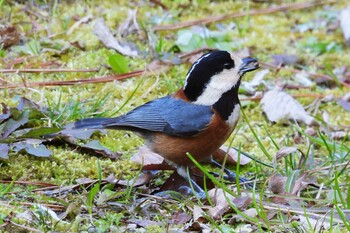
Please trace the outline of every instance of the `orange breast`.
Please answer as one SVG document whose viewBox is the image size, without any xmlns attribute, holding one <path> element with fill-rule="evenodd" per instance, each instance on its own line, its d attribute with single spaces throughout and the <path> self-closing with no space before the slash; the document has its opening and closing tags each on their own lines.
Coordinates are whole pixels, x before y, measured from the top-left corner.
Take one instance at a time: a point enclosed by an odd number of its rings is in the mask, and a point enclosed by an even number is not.
<svg viewBox="0 0 350 233">
<path fill-rule="evenodd" d="M 159 133 L 155 134 L 149 142 L 148 146 L 155 152 L 161 155 L 170 162 L 175 164 L 189 166 L 193 165 L 191 161 L 186 154 L 187 152 L 191 154 L 198 162 L 208 161 L 213 152 L 215 151 L 225 142 L 232 132 L 235 126 L 236 125 L 230 126 L 224 121 L 221 118 L 216 112 L 212 118 L 212 122 L 208 128 L 195 136 L 187 138 L 178 137 L 174 136 L 170 136 Z"/>
</svg>

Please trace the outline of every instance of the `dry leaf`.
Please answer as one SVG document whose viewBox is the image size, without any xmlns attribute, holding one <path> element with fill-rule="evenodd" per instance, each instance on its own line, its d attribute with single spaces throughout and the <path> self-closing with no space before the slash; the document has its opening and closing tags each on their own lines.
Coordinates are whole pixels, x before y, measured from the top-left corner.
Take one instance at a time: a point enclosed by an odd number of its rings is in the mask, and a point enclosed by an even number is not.
<svg viewBox="0 0 350 233">
<path fill-rule="evenodd" d="M 221 189 L 213 189 L 208 192 L 209 197 L 215 205 L 214 207 L 210 207 L 209 210 L 209 214 L 212 218 L 216 220 L 221 218 L 227 211 L 231 209 L 229 202 L 228 203 L 227 198 L 239 209 L 243 209 L 247 207 L 252 201 L 252 198 L 247 196 L 236 197 L 232 196 L 223 190 Z"/>
<path fill-rule="evenodd" d="M 99 38 L 107 48 L 109 48 L 113 49 L 126 56 L 128 56 L 133 57 L 138 56 L 138 52 L 134 50 L 130 47 L 127 45 L 121 45 L 118 40 L 114 37 L 112 33 L 107 26 L 103 18 L 98 18 L 100 19 L 97 19 L 93 29 L 94 34 Z"/>
<path fill-rule="evenodd" d="M 148 147 L 144 146 L 140 147 L 137 153 L 133 155 L 130 159 L 131 161 L 142 165 L 144 166 L 147 165 L 162 164 L 164 160 L 164 158 L 158 154 L 151 151 Z"/>
<path fill-rule="evenodd" d="M 293 189 L 291 194 L 293 195 L 297 195 L 302 189 L 308 185 L 310 184 L 306 182 L 305 181 L 305 180 L 307 176 L 306 174 L 302 174 L 304 175 L 300 175 L 302 176 L 300 177 L 295 181 Z"/>
<path fill-rule="evenodd" d="M 274 90 L 266 92 L 261 101 L 262 108 L 269 120 L 273 122 L 276 122 L 284 120 L 289 120 L 287 119 L 301 121 L 308 125 L 318 125 L 314 118 L 308 115 L 308 114 L 300 104 L 300 103 L 291 96 L 285 92 L 274 89 Z"/>
<path fill-rule="evenodd" d="M 343 9 L 340 14 L 340 26 L 343 32 L 344 37 L 347 44 L 350 45 L 350 7 L 346 7 L 348 8 Z"/>
<path fill-rule="evenodd" d="M 205 213 L 202 208 L 196 205 L 193 206 L 193 212 L 192 210 L 193 216 L 193 221 L 202 223 L 205 222 L 206 222 L 206 218 L 204 216 Z"/>
<path fill-rule="evenodd" d="M 282 176 L 279 174 L 275 174 L 270 178 L 268 182 L 268 186 L 271 192 L 273 192 L 275 194 L 284 194 L 285 192 L 285 188 L 287 180 L 287 177 L 283 176 Z"/>
<path fill-rule="evenodd" d="M 228 198 L 232 203 L 235 198 L 236 197 L 232 196 L 221 189 L 213 189 L 209 191 L 208 194 L 210 198 L 215 205 L 214 207 L 210 207 L 208 213 L 211 217 L 215 220 L 221 219 L 222 215 L 226 213 L 230 208 L 230 206 L 227 200 L 225 199 Z"/>
<path fill-rule="evenodd" d="M 250 217 L 253 218 L 257 217 L 258 213 L 256 208 L 251 208 L 246 210 L 245 209 L 244 214 L 245 214 Z"/>
<path fill-rule="evenodd" d="M 0 46 L 1 44 L 3 48 L 7 48 L 13 45 L 15 45 L 19 44 L 20 40 L 20 35 L 15 26 L 9 26 L 0 30 Z"/>
<path fill-rule="evenodd" d="M 298 148 L 294 147 L 286 147 L 282 148 L 277 152 L 275 156 L 275 160 L 277 161 L 282 158 L 298 150 Z"/>
<path fill-rule="evenodd" d="M 191 220 L 192 218 L 193 217 L 184 212 L 179 212 L 181 213 L 177 213 L 172 215 L 172 219 L 175 225 L 176 224 L 184 224 Z"/>
</svg>

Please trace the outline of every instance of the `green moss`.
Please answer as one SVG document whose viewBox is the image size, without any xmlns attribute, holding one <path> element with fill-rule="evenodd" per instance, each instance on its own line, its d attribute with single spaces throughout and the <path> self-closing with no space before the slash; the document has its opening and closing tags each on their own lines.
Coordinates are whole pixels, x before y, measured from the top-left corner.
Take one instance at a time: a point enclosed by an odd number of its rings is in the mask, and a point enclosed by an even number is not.
<svg viewBox="0 0 350 233">
<path fill-rule="evenodd" d="M 114 32 L 127 17 L 128 9 L 135 9 L 135 2 L 107 0 L 102 4 L 98 1 L 71 1 L 59 2 L 56 7 L 39 1 L 40 7 L 33 6 L 32 11 L 39 12 L 39 16 L 32 15 L 25 10 L 23 5 L 6 1 L 0 9 L 0 18 L 16 26 L 21 35 L 21 39 L 24 44 L 34 39 L 41 43 L 41 49 L 38 55 L 17 54 L 13 48 L 6 50 L 5 57 L 0 59 L 0 69 L 21 56 L 25 57 L 24 61 L 13 66 L 15 68 L 42 68 L 45 62 L 57 62 L 59 67 L 79 69 L 100 68 L 98 72 L 85 72 L 42 74 L 2 74 L 1 78 L 13 83 L 65 80 L 96 78 L 115 74 L 108 67 L 108 57 L 116 51 L 105 48 L 92 31 L 97 18 L 103 17 L 109 28 Z M 237 18 L 208 25 L 209 29 L 216 30 L 220 26 L 236 23 L 236 27 L 226 33 L 237 46 L 237 50 L 249 47 L 253 56 L 264 62 L 270 62 L 273 54 L 295 54 L 303 60 L 303 67 L 306 71 L 324 74 L 328 72 L 327 67 L 336 68 L 350 64 L 349 47 L 346 48 L 340 28 L 328 33 L 325 27 L 316 27 L 311 30 L 301 32 L 297 30 L 298 25 L 320 20 L 329 20 L 332 14 L 348 4 L 347 0 L 341 0 L 329 7 L 316 7 L 306 10 L 281 12 L 272 14 Z M 118 116 L 148 101 L 174 92 L 182 86 L 190 63 L 170 67 L 168 72 L 145 77 L 138 77 L 116 82 L 69 86 L 21 88 L 0 90 L 0 100 L 10 106 L 16 106 L 16 97 L 23 96 L 37 102 L 42 106 L 50 106 L 50 113 L 38 123 L 44 125 L 63 125 L 81 118 L 95 116 Z M 113 151 L 121 152 L 122 156 L 116 161 L 81 153 L 69 147 L 50 147 L 54 155 L 50 158 L 38 158 L 19 153 L 10 153 L 10 159 L 1 164 L 0 175 L 1 179 L 14 180 L 40 181 L 66 185 L 72 183 L 78 178 L 98 179 L 97 160 L 100 160 L 103 178 L 113 173 L 117 178 L 130 179 L 136 175 L 140 166 L 131 163 L 129 159 L 143 143 L 142 139 L 130 132 L 109 130 L 106 135 L 97 135 L 93 137 Z M 184 0 L 174 1 L 166 0 L 162 2 L 170 9 L 166 13 L 158 6 L 153 6 L 147 1 L 139 1 L 136 18 L 141 28 L 150 29 L 155 21 L 165 24 L 192 20 L 240 11 L 245 12 L 247 8 L 262 9 L 272 7 L 278 3 L 257 3 L 250 1 L 214 1 L 204 0 L 190 1 Z M 274 157 L 278 150 L 273 143 L 272 138 L 279 147 L 296 146 L 304 152 L 308 150 L 308 140 L 290 125 L 276 124 L 269 123 L 258 103 L 250 103 L 244 109 L 251 125 L 271 157 Z M 71 193 L 58 200 L 66 205 L 73 202 L 79 202 L 79 208 L 67 219 L 72 225 L 69 230 L 78 232 L 82 231 L 111 229 L 117 231 L 120 224 L 125 225 L 124 218 L 130 216 L 128 212 L 139 208 L 132 205 L 122 205 L 123 211 L 116 213 L 103 207 L 97 210 L 95 215 L 87 217 L 83 211 L 88 190 L 78 195 Z M 11 191 L 23 194 L 5 195 L 1 198 L 12 203 L 14 207 L 0 206 L 0 212 L 8 216 L 12 210 L 16 213 L 24 212 L 27 208 L 21 205 L 21 201 L 34 201 L 40 203 L 56 203 L 56 198 L 30 193 L 34 186 L 14 186 Z M 233 145 L 263 161 L 272 163 L 262 151 L 246 122 L 241 119 L 237 127 Z M 144 69 L 152 60 L 151 45 L 144 30 L 127 36 L 124 41 L 135 43 L 144 56 L 138 58 L 127 57 L 130 70 Z M 349 113 L 334 101 L 320 104 L 316 117 L 322 119 L 322 112 L 327 112 L 330 116 L 330 124 L 341 129 L 350 124 Z M 332 89 L 315 85 L 309 89 L 285 90 L 291 94 L 320 94 L 341 97 L 350 91 L 348 87 L 336 87 Z M 147 213 L 156 221 L 164 222 L 171 218 L 173 213 L 182 207 L 177 204 L 164 202 L 155 212 Z M 316 54 L 308 49 L 310 37 L 316 37 L 318 41 L 327 43 L 334 42 L 341 47 L 339 51 Z M 278 72 L 271 71 L 266 77 L 270 84 L 292 82 L 294 74 L 290 71 L 282 69 Z M 162 51 L 168 52 L 175 44 L 176 31 L 155 32 L 157 39 L 163 38 Z M 331 160 L 326 147 L 315 145 L 314 158 L 314 166 L 329 164 Z M 241 172 L 251 171 L 258 176 L 269 176 L 274 170 L 250 163 Z M 47 47 L 61 48 L 71 42 L 80 42 L 86 50 L 81 50 L 73 46 L 63 52 L 48 51 Z M 76 22 L 89 14 L 93 17 L 90 21 L 82 23 L 68 35 L 67 33 Z M 304 106 L 311 105 L 315 99 L 306 97 L 297 99 Z M 158 187 L 169 174 L 165 172 L 158 176 L 154 182 Z M 148 226 L 147 231 L 164 232 L 164 226 Z M 329 180 L 328 174 L 317 176 L 321 183 Z M 63 225 L 53 230 L 67 232 L 68 227 Z M 244 77 L 245 81 L 253 79 L 254 74 L 249 74 Z M 54 112 L 62 114 L 60 118 L 53 117 L 49 114 Z M 343 176 L 338 181 L 345 183 L 349 176 Z M 350 147 L 349 141 L 335 143 L 343 143 Z M 41 227 L 33 224 L 27 224 L 33 227 Z M 0 226 L 3 218 L 0 214 Z M 97 104 L 103 99 L 103 104 Z M 301 124 L 302 129 L 307 127 Z"/>
<path fill-rule="evenodd" d="M 37 180 L 49 182 L 53 182 L 59 184 L 65 181 L 72 182 L 77 178 L 88 177 L 94 179 L 98 178 L 97 160 L 100 160 L 102 172 L 104 178 L 113 173 L 117 177 L 123 179 L 130 179 L 138 169 L 137 165 L 133 164 L 127 160 L 123 160 L 113 161 L 109 159 L 99 158 L 94 156 L 86 155 L 71 151 L 68 147 L 67 149 L 61 148 L 52 148 L 54 154 L 50 159 L 42 158 L 37 158 L 32 156 L 17 154 L 11 154 L 10 158 L 7 162 L 7 165 L 3 165 L 0 172 L 2 179 L 31 180 Z"/>
</svg>

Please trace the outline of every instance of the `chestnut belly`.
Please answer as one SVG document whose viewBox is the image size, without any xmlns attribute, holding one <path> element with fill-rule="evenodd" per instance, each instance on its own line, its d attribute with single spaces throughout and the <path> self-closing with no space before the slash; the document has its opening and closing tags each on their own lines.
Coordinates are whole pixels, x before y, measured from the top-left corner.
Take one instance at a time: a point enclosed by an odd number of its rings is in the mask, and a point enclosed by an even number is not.
<svg viewBox="0 0 350 233">
<path fill-rule="evenodd" d="M 213 153 L 215 151 L 226 141 L 232 132 L 234 127 L 228 127 L 225 123 L 225 127 L 208 127 L 207 129 L 192 137 L 183 137 L 171 136 L 159 133 L 153 135 L 152 139 L 147 142 L 148 146 L 156 153 L 162 156 L 168 161 L 177 165 L 187 166 L 191 166 L 193 165 L 192 161 L 188 158 L 187 153 L 189 153 L 199 162 L 208 161 Z"/>
</svg>

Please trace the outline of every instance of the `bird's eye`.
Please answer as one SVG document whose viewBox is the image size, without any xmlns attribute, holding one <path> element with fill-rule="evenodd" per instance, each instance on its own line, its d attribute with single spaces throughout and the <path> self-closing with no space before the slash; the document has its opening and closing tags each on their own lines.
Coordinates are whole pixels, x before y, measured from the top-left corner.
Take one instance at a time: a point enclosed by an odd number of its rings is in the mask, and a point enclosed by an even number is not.
<svg viewBox="0 0 350 233">
<path fill-rule="evenodd" d="M 224 69 L 231 69 L 233 67 L 233 63 L 225 63 L 223 66 Z"/>
</svg>

